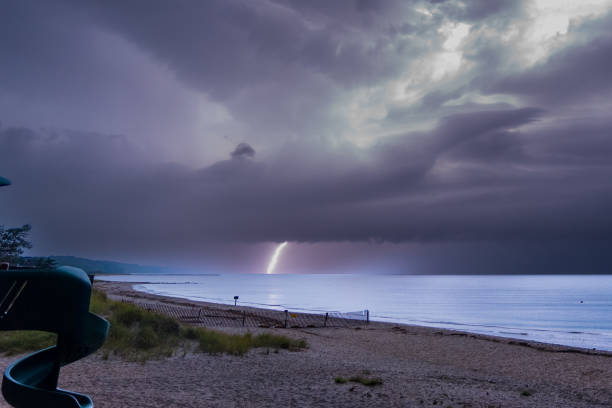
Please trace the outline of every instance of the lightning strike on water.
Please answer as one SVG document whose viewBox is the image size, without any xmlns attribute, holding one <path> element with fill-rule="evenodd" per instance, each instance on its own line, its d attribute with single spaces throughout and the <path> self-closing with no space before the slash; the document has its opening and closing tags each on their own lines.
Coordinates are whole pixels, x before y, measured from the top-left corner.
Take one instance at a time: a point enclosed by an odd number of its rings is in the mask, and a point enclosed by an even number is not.
<svg viewBox="0 0 612 408">
<path fill-rule="evenodd" d="M 282 243 L 278 245 L 278 246 L 275 250 L 270 261 L 267 269 L 266 274 L 273 274 L 277 263 L 281 253 L 283 249 L 288 243 L 286 241 Z"/>
</svg>

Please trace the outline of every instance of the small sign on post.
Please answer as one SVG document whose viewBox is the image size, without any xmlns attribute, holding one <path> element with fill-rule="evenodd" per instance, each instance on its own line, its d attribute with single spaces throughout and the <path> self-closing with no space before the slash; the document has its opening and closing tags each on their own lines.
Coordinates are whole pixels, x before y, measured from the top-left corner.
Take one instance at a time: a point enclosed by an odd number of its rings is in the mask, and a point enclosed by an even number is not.
<svg viewBox="0 0 612 408">
<path fill-rule="evenodd" d="M 237 305 L 237 301 L 239 298 L 239 296 L 234 296 L 235 306 Z"/>
</svg>

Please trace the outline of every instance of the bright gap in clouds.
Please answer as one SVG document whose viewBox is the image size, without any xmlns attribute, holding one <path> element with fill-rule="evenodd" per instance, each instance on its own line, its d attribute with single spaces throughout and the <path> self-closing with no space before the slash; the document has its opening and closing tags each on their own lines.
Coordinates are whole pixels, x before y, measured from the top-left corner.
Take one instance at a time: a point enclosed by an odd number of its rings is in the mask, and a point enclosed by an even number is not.
<svg viewBox="0 0 612 408">
<path fill-rule="evenodd" d="M 567 34 L 572 20 L 576 19 L 601 15 L 612 8 L 612 0 L 582 0 L 578 1 L 560 0 L 533 0 L 530 12 L 532 20 L 531 24 L 525 35 L 526 40 L 534 47 L 530 54 L 529 62 L 533 63 L 542 58 L 547 57 L 554 46 L 554 41 L 562 40 L 562 36 Z"/>
<path fill-rule="evenodd" d="M 460 49 L 463 41 L 468 35 L 471 26 L 463 23 L 453 24 L 448 23 L 441 27 L 438 31 L 446 37 L 442 46 L 444 50 L 434 57 L 434 62 L 431 76 L 434 81 L 440 80 L 447 75 L 453 74 L 461 67 L 462 59 L 462 53 Z"/>
</svg>

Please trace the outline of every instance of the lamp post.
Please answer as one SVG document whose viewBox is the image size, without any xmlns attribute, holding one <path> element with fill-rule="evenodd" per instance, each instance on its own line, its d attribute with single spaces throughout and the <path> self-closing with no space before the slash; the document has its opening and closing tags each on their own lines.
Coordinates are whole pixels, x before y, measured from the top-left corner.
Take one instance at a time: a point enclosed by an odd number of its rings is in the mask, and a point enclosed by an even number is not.
<svg viewBox="0 0 612 408">
<path fill-rule="evenodd" d="M 239 298 L 239 296 L 234 296 L 235 306 L 237 305 L 237 301 Z"/>
</svg>

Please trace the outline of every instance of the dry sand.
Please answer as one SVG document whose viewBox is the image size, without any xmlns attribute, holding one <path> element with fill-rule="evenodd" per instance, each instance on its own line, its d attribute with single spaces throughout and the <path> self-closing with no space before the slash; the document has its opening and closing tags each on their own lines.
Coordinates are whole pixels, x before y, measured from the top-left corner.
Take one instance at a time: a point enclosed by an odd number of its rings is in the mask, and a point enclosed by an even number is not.
<svg viewBox="0 0 612 408">
<path fill-rule="evenodd" d="M 96 407 L 421 407 L 425 406 L 456 407 L 612 407 L 612 353 L 592 353 L 588 351 L 423 327 L 377 324 L 361 329 L 333 328 L 285 329 L 227 328 L 222 330 L 237 332 L 273 332 L 307 340 L 309 347 L 306 351 L 292 352 L 282 350 L 277 353 L 262 349 L 256 349 L 241 357 L 221 355 L 190 354 L 144 363 L 126 362 L 113 357 L 103 361 L 99 353 L 62 368 L 60 387 L 92 395 Z M 354 383 L 334 384 L 335 376 L 349 376 L 381 377 L 383 385 L 369 387 Z M 110 292 L 131 292 L 123 285 L 102 285 Z M 2 357 L 0 361 L 3 367 L 17 358 Z"/>
</svg>

